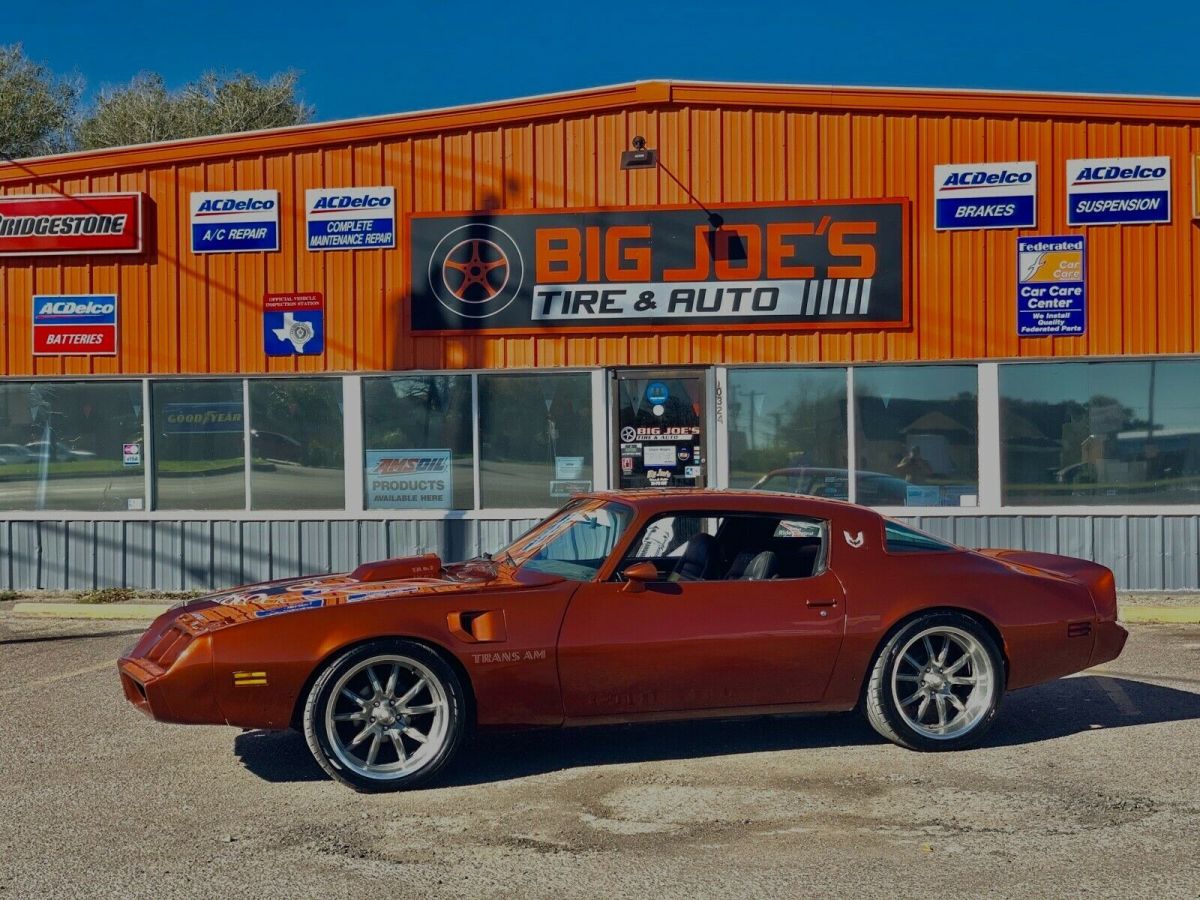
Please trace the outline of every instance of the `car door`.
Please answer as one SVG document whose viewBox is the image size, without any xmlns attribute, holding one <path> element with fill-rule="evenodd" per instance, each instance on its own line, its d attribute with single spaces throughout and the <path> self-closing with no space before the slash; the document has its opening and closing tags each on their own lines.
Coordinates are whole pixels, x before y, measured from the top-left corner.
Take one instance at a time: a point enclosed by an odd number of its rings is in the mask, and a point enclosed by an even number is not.
<svg viewBox="0 0 1200 900">
<path fill-rule="evenodd" d="M 620 579 L 583 584 L 573 596 L 560 633 L 558 656 L 565 711 L 567 719 L 652 717 L 663 712 L 793 705 L 821 699 L 840 649 L 845 623 L 845 601 L 840 581 L 823 565 L 824 551 L 808 563 L 815 570 L 806 577 L 782 577 L 758 581 L 724 579 L 725 571 L 711 570 L 698 580 L 675 580 L 668 570 L 686 555 L 662 540 L 661 517 L 648 523 L 631 547 L 619 570 L 638 560 L 656 561 L 663 575 L 639 592 Z M 717 513 L 710 520 L 724 524 L 728 536 L 746 528 L 748 519 Z M 829 523 L 809 523 L 819 528 L 827 551 Z M 695 540 L 696 526 L 680 529 L 689 540 Z M 783 552 L 785 536 L 775 536 L 773 544 Z M 731 554 L 726 554 L 718 568 L 728 571 Z M 785 517 L 774 516 L 779 528 L 783 529 Z"/>
</svg>

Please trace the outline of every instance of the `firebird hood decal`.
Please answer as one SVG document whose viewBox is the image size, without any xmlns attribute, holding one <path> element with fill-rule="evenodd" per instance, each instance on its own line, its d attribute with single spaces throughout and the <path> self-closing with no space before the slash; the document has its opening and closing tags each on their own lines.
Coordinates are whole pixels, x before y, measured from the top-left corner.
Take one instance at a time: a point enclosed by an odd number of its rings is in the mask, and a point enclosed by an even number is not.
<svg viewBox="0 0 1200 900">
<path fill-rule="evenodd" d="M 518 572 L 507 566 L 462 563 L 443 568 L 439 577 L 412 577 L 381 581 L 363 582 L 346 573 L 248 585 L 190 601 L 179 608 L 176 622 L 194 633 L 201 633 L 248 621 L 342 605 L 404 597 L 416 598 L 433 594 L 468 593 L 535 587 L 563 580 L 556 576 Z"/>
</svg>

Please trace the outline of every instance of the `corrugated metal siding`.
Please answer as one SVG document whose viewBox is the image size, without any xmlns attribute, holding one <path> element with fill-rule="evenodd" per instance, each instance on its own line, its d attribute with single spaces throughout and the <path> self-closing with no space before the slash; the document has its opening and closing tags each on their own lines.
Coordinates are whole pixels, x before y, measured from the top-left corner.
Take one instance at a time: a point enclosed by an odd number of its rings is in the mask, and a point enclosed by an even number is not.
<svg viewBox="0 0 1200 900">
<path fill-rule="evenodd" d="M 318 520 L 284 521 L 8 521 L 0 524 L 0 588 L 85 589 L 117 585 L 168 590 L 221 588 L 249 582 L 352 569 L 362 561 L 432 551 L 451 561 L 502 548 L 535 523 L 535 519 L 455 520 L 441 521 Z M 1130 590 L 1200 590 L 1200 516 L 1080 516 L 1003 516 L 919 517 L 903 520 L 967 547 L 1002 547 L 1040 551 L 1092 559 L 1113 569 L 1119 588 Z"/>
<path fill-rule="evenodd" d="M 643 364 L 895 361 L 1089 354 L 1195 353 L 1199 350 L 1196 295 L 1200 242 L 1188 208 L 1191 154 L 1200 146 L 1200 103 L 1001 95 L 644 84 L 462 111 L 144 148 L 27 164 L 47 176 L 38 180 L 12 166 L 0 167 L 0 190 L 8 194 L 52 191 L 142 190 L 154 199 L 155 250 L 143 256 L 0 261 L 5 333 L 0 359 L 2 374 L 222 373 Z M 619 172 L 619 153 L 638 132 L 660 151 L 663 162 L 705 203 L 907 196 L 913 199 L 913 325 L 909 331 L 720 333 L 711 330 L 672 335 L 416 337 L 407 332 L 405 233 L 396 250 L 314 253 L 303 250 L 303 198 L 306 187 L 393 184 L 401 212 L 505 208 L 514 210 L 686 202 L 687 196 L 661 171 Z M 1015 244 L 1013 231 L 937 233 L 932 228 L 932 177 L 935 163 L 1033 159 L 1039 163 L 1039 234 L 1065 231 L 1064 161 L 1075 156 L 1171 155 L 1175 172 L 1172 225 L 1089 228 L 1089 330 L 1083 338 L 1019 339 L 1015 337 Z M 31 359 L 29 295 L 35 291 L 113 291 L 121 295 L 121 352 L 119 358 Z M 187 235 L 188 194 L 193 190 L 265 188 L 281 191 L 281 253 L 193 256 Z M 327 305 L 327 351 L 322 357 L 266 359 L 261 341 L 261 296 L 266 291 L 323 290 Z"/>
</svg>

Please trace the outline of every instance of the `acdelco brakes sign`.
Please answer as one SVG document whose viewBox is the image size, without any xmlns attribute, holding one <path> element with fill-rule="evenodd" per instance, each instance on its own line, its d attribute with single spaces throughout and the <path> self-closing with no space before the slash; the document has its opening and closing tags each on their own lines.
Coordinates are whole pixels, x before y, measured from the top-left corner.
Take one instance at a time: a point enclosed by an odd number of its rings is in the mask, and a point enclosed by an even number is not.
<svg viewBox="0 0 1200 900">
<path fill-rule="evenodd" d="M 107 295 L 33 295 L 33 355 L 38 356 L 71 356 L 114 355 L 117 351 L 117 296 Z"/>
<path fill-rule="evenodd" d="M 57 194 L 0 197 L 0 256 L 138 253 L 142 248 L 142 215 L 143 195 L 136 193 L 118 194 L 84 194 L 68 196 Z"/>
<path fill-rule="evenodd" d="M 1005 228 L 1025 228 L 1036 226 L 1037 162 L 1011 162 L 934 166 L 935 226 L 937 230 Z"/>
<path fill-rule="evenodd" d="M 710 214 L 696 208 L 414 217 L 411 222 L 412 300 L 411 320 L 413 331 L 595 329 L 674 325 L 778 327 L 784 325 L 878 326 L 908 322 L 908 202 L 881 200 L 718 208 Z"/>
</svg>

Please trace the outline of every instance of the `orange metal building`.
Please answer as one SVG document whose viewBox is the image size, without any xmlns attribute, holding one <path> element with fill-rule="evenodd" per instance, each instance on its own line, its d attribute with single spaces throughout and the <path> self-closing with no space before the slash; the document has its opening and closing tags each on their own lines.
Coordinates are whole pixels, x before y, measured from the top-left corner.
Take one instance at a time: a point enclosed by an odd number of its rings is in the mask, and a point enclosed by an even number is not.
<svg viewBox="0 0 1200 900">
<path fill-rule="evenodd" d="M 717 84 L 652 81 L 485 105 L 0 163 L 0 196 L 133 192 L 146 197 L 144 250 L 130 255 L 0 256 L 0 372 L 8 385 L 123 378 L 141 381 L 150 410 L 150 382 L 159 377 L 403 373 L 594 371 L 592 454 L 558 454 L 557 480 L 617 484 L 623 457 L 614 427 L 621 413 L 609 375 L 688 371 L 700 378 L 703 406 L 704 483 L 722 485 L 787 466 L 816 469 L 800 447 L 757 461 L 801 413 L 777 409 L 772 432 L 753 437 L 757 389 L 744 389 L 745 427 L 733 422 L 731 372 L 760 367 L 845 370 L 849 398 L 875 365 L 951 363 L 972 367 L 979 416 L 975 422 L 887 424 L 899 437 L 874 437 L 863 403 L 840 401 L 849 446 L 824 465 L 862 501 L 866 469 L 914 484 L 901 456 L 914 442 L 948 461 L 928 487 L 879 503 L 965 541 L 1073 550 L 1114 564 L 1124 583 L 1143 587 L 1196 586 L 1200 492 L 1193 502 L 1192 415 L 1178 396 L 1160 400 L 1175 411 L 1135 446 L 1147 415 L 1120 397 L 1124 418 L 1106 425 L 1098 386 L 1079 398 L 1037 400 L 1088 434 L 1063 438 L 1027 408 L 1018 423 L 1000 421 L 1007 394 L 1005 367 L 1024 359 L 1190 362 L 1200 356 L 1200 237 L 1192 201 L 1200 143 L 1200 101 L 1168 98 Z M 884 199 L 898 201 L 905 213 L 906 321 L 882 323 L 724 322 L 599 328 L 414 332 L 409 251 L 413 214 L 621 211 Z M 279 567 L 246 523 L 303 530 L 303 513 L 258 513 L 247 493 L 239 514 L 172 512 L 155 500 L 152 422 L 134 468 L 145 474 L 145 503 L 121 509 L 14 503 L 4 542 L 41 548 L 45 529 L 65 529 L 58 539 L 67 548 L 73 522 L 112 522 L 125 548 L 105 563 L 95 534 L 80 539 L 76 556 L 93 558 L 78 577 L 61 573 L 44 556 L 8 569 L 8 583 L 212 583 L 228 579 L 131 561 L 132 524 L 182 537 L 190 525 L 203 530 L 211 563 L 219 527 L 238 533 L 236 576 L 333 566 L 378 549 L 488 549 L 488 521 L 502 534 L 550 502 L 497 507 L 481 501 L 478 466 L 489 442 L 475 423 L 473 501 L 410 514 L 372 510 L 358 462 L 345 462 L 345 503 L 311 521 L 343 521 L 374 529 L 401 515 L 415 522 L 421 536 L 362 541 L 319 558 L 301 549 Z M 1086 234 L 1087 328 L 1079 336 L 1017 336 L 1017 236 Z M 1169 223 L 1067 226 L 1069 160 L 1169 157 Z M 1036 163 L 1036 228 L 935 229 L 935 166 L 1016 162 Z M 316 253 L 305 248 L 306 189 L 388 185 L 395 189 L 397 239 L 395 248 Z M 189 242 L 189 196 L 195 192 L 278 190 L 279 251 L 195 254 Z M 38 295 L 118 295 L 119 339 L 115 356 L 33 356 L 31 297 Z M 268 357 L 264 351 L 264 294 L 320 291 L 325 301 L 325 350 L 321 354 Z M 624 170 L 620 159 L 637 134 L 659 155 L 657 167 Z M 346 413 L 345 461 L 370 446 L 357 411 Z M 1010 492 L 1003 474 L 1016 470 L 1008 452 L 1040 455 Z M 1150 408 L 1156 395 L 1189 373 L 1150 369 Z M 975 463 L 952 462 L 963 454 L 955 430 L 972 432 Z M 1144 572 L 1135 557 L 1148 549 L 1169 558 Z M 888 443 L 876 458 L 861 452 L 871 440 Z M 446 537 L 459 521 L 469 523 L 467 537 Z M 342 392 L 361 407 L 361 385 Z M 249 482 L 255 449 L 243 454 Z"/>
</svg>

